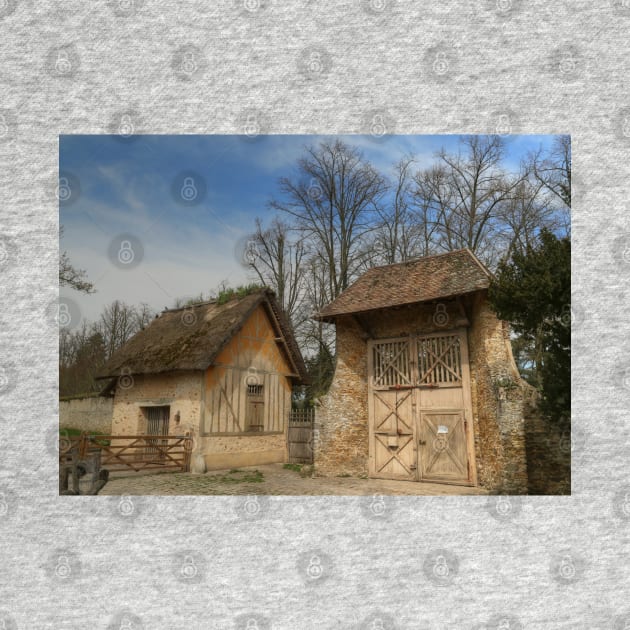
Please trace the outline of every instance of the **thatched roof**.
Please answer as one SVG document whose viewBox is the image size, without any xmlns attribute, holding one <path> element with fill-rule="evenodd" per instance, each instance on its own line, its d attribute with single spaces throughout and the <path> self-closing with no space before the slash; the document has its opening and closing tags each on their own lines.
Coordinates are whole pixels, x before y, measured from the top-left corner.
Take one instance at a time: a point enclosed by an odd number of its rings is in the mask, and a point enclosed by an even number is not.
<svg viewBox="0 0 630 630">
<path fill-rule="evenodd" d="M 165 310 L 144 329 L 131 338 L 115 352 L 96 377 L 101 379 L 118 377 L 122 374 L 154 374 L 173 371 L 194 370 L 204 370 L 211 366 L 219 353 L 240 329 L 258 306 L 263 305 L 276 329 L 277 336 L 283 340 L 279 344 L 294 371 L 294 380 L 299 383 L 306 381 L 306 368 L 290 326 L 271 290 L 264 288 L 253 292 L 243 297 L 234 297 L 222 304 L 212 301 L 182 308 Z"/>
<path fill-rule="evenodd" d="M 372 268 L 362 275 L 350 286 L 317 314 L 316 318 L 325 321 L 334 321 L 336 316 L 442 299 L 489 288 L 491 274 L 468 248 L 421 258 L 407 262 Z"/>
</svg>

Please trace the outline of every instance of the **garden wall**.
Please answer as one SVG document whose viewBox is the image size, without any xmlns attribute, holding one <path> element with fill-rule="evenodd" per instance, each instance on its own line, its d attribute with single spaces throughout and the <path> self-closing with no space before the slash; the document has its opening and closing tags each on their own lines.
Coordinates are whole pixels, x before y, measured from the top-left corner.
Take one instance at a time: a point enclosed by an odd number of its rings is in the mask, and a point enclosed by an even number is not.
<svg viewBox="0 0 630 630">
<path fill-rule="evenodd" d="M 59 425 L 61 429 L 66 428 L 71 428 L 80 429 L 88 432 L 95 431 L 106 434 L 111 434 L 112 424 L 113 402 L 113 398 L 94 395 L 89 396 L 59 401 Z"/>
</svg>

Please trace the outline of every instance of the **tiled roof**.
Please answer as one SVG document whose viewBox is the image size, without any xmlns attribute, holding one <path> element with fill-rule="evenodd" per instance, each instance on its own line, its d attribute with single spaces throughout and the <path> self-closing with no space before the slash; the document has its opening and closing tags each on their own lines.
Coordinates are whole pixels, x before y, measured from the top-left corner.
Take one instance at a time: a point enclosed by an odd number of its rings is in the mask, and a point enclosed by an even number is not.
<svg viewBox="0 0 630 630">
<path fill-rule="evenodd" d="M 425 257 L 407 262 L 372 268 L 362 275 L 333 301 L 327 305 L 316 315 L 317 320 L 332 321 L 336 316 L 440 299 L 468 293 L 489 288 L 490 273 L 468 248 L 441 254 Z"/>
<path fill-rule="evenodd" d="M 289 323 L 282 312 L 273 292 L 268 289 L 261 289 L 241 298 L 235 297 L 222 304 L 213 301 L 178 309 L 166 310 L 146 327 L 135 335 L 116 351 L 101 370 L 97 378 L 119 377 L 121 373 L 138 374 L 149 374 L 180 370 L 204 370 L 208 368 L 222 349 L 243 325 L 259 304 L 264 304 L 273 320 L 278 323 L 278 333 L 284 338 L 288 355 L 298 374 L 298 380 L 303 382 L 306 377 L 306 368 Z"/>
</svg>

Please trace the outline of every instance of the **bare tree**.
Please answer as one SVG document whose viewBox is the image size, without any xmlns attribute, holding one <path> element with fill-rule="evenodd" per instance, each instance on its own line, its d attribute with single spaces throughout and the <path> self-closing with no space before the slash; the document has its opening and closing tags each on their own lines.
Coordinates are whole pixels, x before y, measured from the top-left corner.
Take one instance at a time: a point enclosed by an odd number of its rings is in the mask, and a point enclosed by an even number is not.
<svg viewBox="0 0 630 630">
<path fill-rule="evenodd" d="M 368 267 L 374 264 L 390 264 L 403 261 L 425 254 L 427 250 L 426 243 L 427 224 L 418 218 L 421 209 L 416 202 L 413 192 L 412 169 L 416 159 L 411 155 L 406 155 L 394 167 L 394 174 L 393 181 L 390 187 L 391 200 L 376 207 L 379 221 L 375 231 L 372 246 L 373 253 L 372 257 L 366 257 L 366 262 Z"/>
<path fill-rule="evenodd" d="M 278 300 L 287 316 L 297 325 L 296 318 L 304 299 L 304 282 L 306 247 L 303 237 L 292 238 L 292 231 L 287 223 L 275 217 L 268 229 L 263 228 L 260 219 L 256 219 L 256 231 L 251 237 L 252 246 L 246 254 L 249 264 L 255 275 L 262 285 L 271 287 L 276 293 Z"/>
<path fill-rule="evenodd" d="M 374 228 L 373 218 L 376 208 L 387 188 L 386 180 L 363 156 L 361 152 L 338 140 L 334 142 L 323 142 L 316 147 L 306 147 L 306 156 L 298 160 L 296 176 L 280 180 L 281 197 L 270 202 L 271 208 L 282 212 L 294 219 L 296 226 L 312 246 L 314 255 L 318 258 L 327 280 L 326 295 L 330 301 L 348 286 L 359 268 L 362 239 Z"/>
<path fill-rule="evenodd" d="M 500 232 L 499 211 L 502 205 L 510 199 L 519 182 L 519 177 L 509 176 L 502 167 L 503 150 L 503 140 L 497 136 L 466 136 L 461 141 L 462 149 L 456 155 L 441 151 L 437 154 L 438 164 L 427 170 L 417 173 L 414 179 L 416 184 L 415 193 L 417 203 L 428 210 L 431 225 L 438 225 L 434 233 L 439 247 L 447 251 L 467 247 L 489 262 L 496 254 L 492 238 Z"/>
<path fill-rule="evenodd" d="M 61 287 L 69 287 L 81 292 L 88 293 L 93 293 L 95 290 L 92 283 L 87 280 L 86 271 L 75 268 L 71 263 L 68 255 L 65 251 L 61 253 L 59 261 L 59 283 Z M 63 233 L 63 225 L 60 228 L 60 240 Z"/>
<path fill-rule="evenodd" d="M 555 210 L 559 221 L 565 234 L 570 234 L 571 186 L 571 137 L 565 135 L 556 138 L 550 150 L 545 152 L 541 149 L 534 153 L 529 155 L 528 170 L 541 185 L 548 194 L 547 204 Z"/>
</svg>

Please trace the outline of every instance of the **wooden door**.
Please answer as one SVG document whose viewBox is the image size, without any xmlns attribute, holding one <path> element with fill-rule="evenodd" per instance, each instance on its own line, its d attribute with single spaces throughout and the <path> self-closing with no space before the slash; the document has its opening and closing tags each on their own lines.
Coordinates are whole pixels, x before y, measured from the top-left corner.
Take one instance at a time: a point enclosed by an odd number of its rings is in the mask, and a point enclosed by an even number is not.
<svg viewBox="0 0 630 630">
<path fill-rule="evenodd" d="M 168 436 L 169 430 L 170 406 L 146 407 L 147 427 L 147 434 L 153 436 Z M 147 446 L 145 450 L 145 459 L 152 461 L 161 461 L 165 459 L 165 454 L 164 450 L 168 443 L 168 440 L 162 440 L 157 438 L 155 439 L 147 439 Z"/>
<path fill-rule="evenodd" d="M 471 413 L 470 383 L 466 331 L 462 329 L 417 337 L 415 347 L 417 362 L 417 388 L 418 457 L 419 479 L 427 481 L 466 484 L 474 484 L 471 461 L 474 456 L 472 436 L 468 430 Z"/>
<path fill-rule="evenodd" d="M 469 429 L 472 418 L 466 330 L 461 329 L 428 335 L 369 341 L 368 346 L 368 367 L 369 373 L 368 400 L 370 452 L 369 469 L 370 476 L 377 477 L 462 484 L 476 484 L 474 465 L 474 446 L 472 433 Z"/>
<path fill-rule="evenodd" d="M 379 478 L 416 480 L 417 452 L 413 410 L 414 398 L 411 362 L 412 355 L 408 338 L 372 341 L 369 345 L 370 392 L 368 402 L 370 422 L 370 446 L 369 471 L 371 476 Z"/>
</svg>

